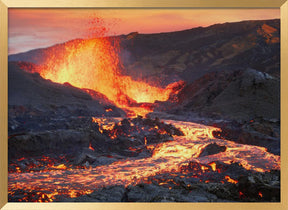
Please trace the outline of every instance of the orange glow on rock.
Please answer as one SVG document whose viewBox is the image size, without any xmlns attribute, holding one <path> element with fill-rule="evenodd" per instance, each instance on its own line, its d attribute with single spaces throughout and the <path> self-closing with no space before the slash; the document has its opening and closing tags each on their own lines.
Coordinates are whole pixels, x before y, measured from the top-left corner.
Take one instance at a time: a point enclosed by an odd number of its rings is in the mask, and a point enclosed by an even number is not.
<svg viewBox="0 0 288 210">
<path fill-rule="evenodd" d="M 54 169 L 61 169 L 65 170 L 67 167 L 63 164 L 61 164 L 57 166 L 53 166 Z"/>
<path fill-rule="evenodd" d="M 237 184 L 238 182 L 238 181 L 231 178 L 227 175 L 226 177 L 225 175 L 225 179 L 228 183 L 229 182 L 233 184 Z"/>
<path fill-rule="evenodd" d="M 207 164 L 210 165 L 213 171 L 216 171 L 216 163 L 214 162 Z"/>
<path fill-rule="evenodd" d="M 245 196 L 243 192 L 239 191 L 239 197 L 240 199 L 245 198 Z"/>
<path fill-rule="evenodd" d="M 90 141 L 89 145 L 89 149 L 93 151 L 95 150 L 92 146 Z"/>
</svg>

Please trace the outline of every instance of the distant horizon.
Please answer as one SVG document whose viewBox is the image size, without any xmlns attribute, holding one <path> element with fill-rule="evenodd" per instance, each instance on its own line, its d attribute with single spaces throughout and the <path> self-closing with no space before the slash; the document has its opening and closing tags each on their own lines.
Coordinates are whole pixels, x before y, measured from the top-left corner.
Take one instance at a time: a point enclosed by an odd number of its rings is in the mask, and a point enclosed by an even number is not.
<svg viewBox="0 0 288 210">
<path fill-rule="evenodd" d="M 260 21 L 262 20 L 241 20 L 243 21 L 229 22 L 219 23 L 215 23 L 211 25 L 205 26 L 196 26 L 196 27 L 179 30 L 173 31 L 167 31 L 151 33 L 140 33 L 137 31 L 132 31 L 128 33 L 123 34 L 111 35 L 104 36 L 104 37 L 115 36 L 128 35 L 132 33 L 145 34 L 145 35 L 152 34 L 150 35 L 154 34 L 169 33 L 185 31 L 190 30 L 201 27 L 206 28 L 211 27 L 211 26 L 219 24 L 234 23 L 249 21 Z M 78 39 L 85 40 L 85 39 L 89 39 L 98 38 L 96 37 L 91 38 L 79 37 L 75 37 L 77 38 L 70 39 L 63 42 L 55 43 L 51 45 L 37 48 L 30 49 L 26 51 L 23 51 L 11 54 L 9 52 L 8 56 L 13 55 L 24 53 L 35 50 L 39 49 L 43 49 L 47 48 L 52 47 L 59 44 L 63 44 L 70 41 Z M 261 21 L 278 20 L 280 20 L 280 18 L 275 18 L 271 19 L 264 19 Z"/>
<path fill-rule="evenodd" d="M 64 43 L 74 39 L 83 39 L 108 36 L 113 36 L 126 35 L 135 32 L 142 34 L 151 34 L 166 33 L 189 30 L 194 28 L 203 27 L 208 27 L 217 24 L 233 23 L 237 22 L 280 19 L 280 9 L 217 9 L 209 10 L 209 15 L 207 15 L 208 9 L 203 10 L 189 9 L 168 10 L 160 9 L 137 9 L 133 10 L 123 9 L 100 10 L 82 9 L 8 9 L 8 55 L 18 54 L 37 49 L 45 48 Z M 196 23 L 194 18 L 197 18 Z"/>
</svg>

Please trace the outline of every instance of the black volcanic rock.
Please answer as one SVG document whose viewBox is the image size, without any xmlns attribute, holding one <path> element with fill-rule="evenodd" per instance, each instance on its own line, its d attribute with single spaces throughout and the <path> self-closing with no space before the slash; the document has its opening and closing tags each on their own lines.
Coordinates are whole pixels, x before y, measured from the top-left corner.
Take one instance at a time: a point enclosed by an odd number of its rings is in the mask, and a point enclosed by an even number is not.
<svg viewBox="0 0 288 210">
<path fill-rule="evenodd" d="M 208 73 L 199 79 L 188 85 L 179 92 L 177 100 L 173 96 L 173 101 L 169 101 L 158 104 L 157 110 L 165 110 L 171 113 L 178 114 L 190 112 L 196 112 L 200 113 L 204 116 L 209 117 L 223 118 L 232 120 L 243 121 L 247 121 L 259 117 L 270 119 L 280 119 L 280 80 L 265 73 L 250 69 L 247 70 L 227 71 Z"/>
<path fill-rule="evenodd" d="M 225 152 L 227 148 L 226 146 L 221 146 L 215 143 L 210 143 L 212 144 L 208 144 L 205 148 L 204 147 L 199 155 L 199 157 L 200 157 L 216 154 L 221 152 Z"/>
</svg>

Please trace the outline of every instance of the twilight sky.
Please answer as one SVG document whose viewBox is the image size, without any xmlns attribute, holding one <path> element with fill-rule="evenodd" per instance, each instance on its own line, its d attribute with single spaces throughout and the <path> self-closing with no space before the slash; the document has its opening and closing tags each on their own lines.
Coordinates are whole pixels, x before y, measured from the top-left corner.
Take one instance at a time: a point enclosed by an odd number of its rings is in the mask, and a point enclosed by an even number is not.
<svg viewBox="0 0 288 210">
<path fill-rule="evenodd" d="M 245 20 L 255 20 L 280 18 L 280 9 L 198 9 L 9 9 L 8 23 L 9 27 L 8 40 L 9 54 L 24 52 L 33 49 L 46 47 L 73 39 L 78 38 L 88 38 L 94 35 L 112 35 L 127 34 L 131 32 L 148 33 L 155 33 L 184 30 L 200 26 L 208 26 L 216 23 L 235 22 Z"/>
</svg>

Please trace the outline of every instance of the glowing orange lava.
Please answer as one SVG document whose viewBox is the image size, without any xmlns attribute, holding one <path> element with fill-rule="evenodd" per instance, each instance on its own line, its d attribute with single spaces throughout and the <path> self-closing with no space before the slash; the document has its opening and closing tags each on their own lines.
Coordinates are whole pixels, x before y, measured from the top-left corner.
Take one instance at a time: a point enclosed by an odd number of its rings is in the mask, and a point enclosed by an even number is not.
<svg viewBox="0 0 288 210">
<path fill-rule="evenodd" d="M 119 59 L 119 44 L 117 38 L 93 38 L 95 39 L 75 40 L 62 44 L 65 47 L 53 47 L 49 49 L 43 66 L 34 70 L 38 71 L 43 78 L 51 80 L 58 83 L 63 83 L 67 82 L 76 87 L 92 89 L 105 95 L 119 107 L 124 109 L 128 109 L 136 114 L 143 115 L 153 110 L 148 106 L 142 106 L 138 103 L 154 103 L 156 100 L 161 101 L 166 101 L 176 84 L 171 84 L 164 88 L 166 89 L 150 85 L 146 82 L 133 80 L 130 76 L 125 76 L 120 73 L 121 62 Z M 113 111 L 108 109 L 106 112 Z"/>
<path fill-rule="evenodd" d="M 213 163 L 209 163 L 209 164 L 211 167 L 213 171 L 216 171 L 216 166 L 217 166 L 215 162 L 211 162 Z"/>
<path fill-rule="evenodd" d="M 89 145 L 89 149 L 93 151 L 95 150 L 92 146 L 90 141 Z"/>
<path fill-rule="evenodd" d="M 225 176 L 226 181 L 234 184 L 237 184 L 238 182 L 239 181 L 235 180 L 228 176 Z"/>
<path fill-rule="evenodd" d="M 260 191 L 258 194 L 262 199 L 263 195 Z"/>
</svg>

